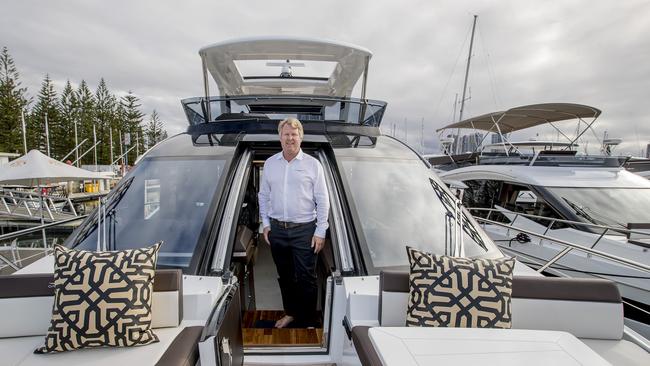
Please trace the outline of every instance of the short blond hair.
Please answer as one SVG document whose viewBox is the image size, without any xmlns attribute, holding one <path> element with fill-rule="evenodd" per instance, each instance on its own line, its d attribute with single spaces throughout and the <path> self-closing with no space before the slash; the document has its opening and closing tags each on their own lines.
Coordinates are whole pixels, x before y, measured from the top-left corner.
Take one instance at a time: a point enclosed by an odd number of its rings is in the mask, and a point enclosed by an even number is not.
<svg viewBox="0 0 650 366">
<path fill-rule="evenodd" d="M 278 132 L 280 136 L 281 134 L 282 128 L 287 124 L 294 128 L 298 129 L 299 135 L 301 139 L 304 137 L 304 132 L 303 127 L 301 123 L 298 119 L 291 117 L 287 118 L 286 118 L 279 123 L 278 128 Z"/>
</svg>

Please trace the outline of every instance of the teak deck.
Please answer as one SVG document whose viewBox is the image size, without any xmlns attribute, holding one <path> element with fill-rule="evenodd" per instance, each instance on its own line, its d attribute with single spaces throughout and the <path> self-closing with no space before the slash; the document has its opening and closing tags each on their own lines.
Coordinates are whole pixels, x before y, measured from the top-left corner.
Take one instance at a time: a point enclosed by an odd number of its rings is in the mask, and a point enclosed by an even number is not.
<svg viewBox="0 0 650 366">
<path fill-rule="evenodd" d="M 323 338 L 323 328 L 284 328 L 280 329 L 274 328 L 254 328 L 255 323 L 259 320 L 276 321 L 284 316 L 284 311 L 268 310 L 259 310 L 255 311 L 245 311 L 243 321 L 243 342 L 246 347 L 267 346 L 321 346 Z"/>
</svg>

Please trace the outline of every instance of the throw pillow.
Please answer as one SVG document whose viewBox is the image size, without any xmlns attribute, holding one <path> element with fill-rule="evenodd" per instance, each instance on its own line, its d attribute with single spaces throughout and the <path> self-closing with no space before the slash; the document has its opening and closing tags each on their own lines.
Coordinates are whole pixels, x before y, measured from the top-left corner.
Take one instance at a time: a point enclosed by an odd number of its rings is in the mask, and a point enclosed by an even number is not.
<svg viewBox="0 0 650 366">
<path fill-rule="evenodd" d="M 55 264 L 54 275 L 54 303 L 51 323 L 45 339 L 45 345 L 37 349 L 34 353 L 49 353 L 67 351 L 83 348 L 108 346 L 113 347 L 126 347 L 144 345 L 159 341 L 151 329 L 153 286 L 157 256 L 161 242 L 152 246 L 145 248 L 106 252 L 94 252 L 69 249 L 62 246 L 55 246 L 54 251 Z"/>
<path fill-rule="evenodd" d="M 511 309 L 512 275 L 515 263 L 514 258 L 488 259 L 477 259 L 437 256 L 407 247 L 410 267 L 409 285 L 410 289 L 406 325 L 413 326 L 493 328 L 511 328 Z"/>
</svg>

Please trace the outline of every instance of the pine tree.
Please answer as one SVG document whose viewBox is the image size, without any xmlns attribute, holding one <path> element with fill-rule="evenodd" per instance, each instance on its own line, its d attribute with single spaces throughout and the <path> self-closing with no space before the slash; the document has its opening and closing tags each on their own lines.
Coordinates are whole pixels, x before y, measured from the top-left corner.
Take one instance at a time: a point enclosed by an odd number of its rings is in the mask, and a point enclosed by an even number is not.
<svg viewBox="0 0 650 366">
<path fill-rule="evenodd" d="M 63 141 L 62 147 L 66 154 L 73 150 L 78 142 L 83 141 L 80 139 L 75 143 L 75 127 L 78 117 L 78 103 L 76 95 L 68 79 L 61 95 L 60 99 L 61 115 L 61 133 L 67 136 Z M 66 160 L 74 161 L 76 158 L 76 153 L 71 153 L 69 157 L 66 158 Z M 80 149 L 79 154 L 83 153 Z M 87 145 L 85 143 L 82 148 Z"/>
<path fill-rule="evenodd" d="M 160 119 L 156 111 L 157 110 L 153 110 L 145 131 L 146 136 L 148 145 L 147 148 L 151 147 L 162 140 L 167 137 L 167 133 L 164 129 L 164 123 Z"/>
<path fill-rule="evenodd" d="M 12 152 L 19 153 L 24 152 L 22 131 L 21 112 L 28 106 L 29 101 L 26 95 L 26 88 L 20 88 L 19 75 L 12 58 L 9 54 L 7 47 L 3 47 L 0 57 L 0 152 Z"/>
<path fill-rule="evenodd" d="M 125 108 L 121 101 L 116 104 L 115 118 L 111 127 L 112 136 L 112 141 L 113 155 L 112 159 L 115 160 L 120 156 L 120 147 L 122 143 L 119 136 L 122 136 L 122 132 L 126 123 L 126 113 Z M 116 164 L 121 164 L 121 159 L 116 162 Z"/>
<path fill-rule="evenodd" d="M 37 99 L 36 103 L 28 119 L 28 128 L 27 139 L 28 149 L 38 149 L 44 153 L 48 153 L 48 145 L 45 122 L 46 118 L 49 132 L 55 131 L 59 128 L 60 122 L 60 109 L 56 93 L 52 81 L 47 74 L 42 83 Z M 49 139 L 50 155 L 55 158 L 61 158 L 63 153 L 60 152 L 58 137 L 54 136 L 50 133 Z"/>
<path fill-rule="evenodd" d="M 101 143 L 97 146 L 98 150 L 98 164 L 110 164 L 110 133 L 109 131 L 115 122 L 116 116 L 116 99 L 109 91 L 104 78 L 101 78 L 95 96 L 95 122 L 98 142 L 101 139 Z"/>
<path fill-rule="evenodd" d="M 76 92 L 76 97 L 78 105 L 78 124 L 79 140 L 88 139 L 88 142 L 84 144 L 82 149 L 80 149 L 80 155 L 94 145 L 93 138 L 93 128 L 95 121 L 95 99 L 86 82 L 82 80 Z M 81 159 L 81 164 L 95 164 L 92 150 Z"/>
<path fill-rule="evenodd" d="M 141 126 L 144 118 L 144 114 L 140 110 L 141 105 L 138 97 L 133 94 L 130 90 L 127 95 L 123 96 L 121 100 L 121 104 L 124 109 L 124 124 L 122 127 L 122 134 L 129 133 L 131 137 L 131 145 L 125 149 L 132 147 L 137 143 L 138 147 L 132 150 L 128 155 L 128 162 L 134 162 L 137 157 L 136 151 L 142 154 L 146 148 L 143 143 L 144 135 L 143 130 Z"/>
</svg>

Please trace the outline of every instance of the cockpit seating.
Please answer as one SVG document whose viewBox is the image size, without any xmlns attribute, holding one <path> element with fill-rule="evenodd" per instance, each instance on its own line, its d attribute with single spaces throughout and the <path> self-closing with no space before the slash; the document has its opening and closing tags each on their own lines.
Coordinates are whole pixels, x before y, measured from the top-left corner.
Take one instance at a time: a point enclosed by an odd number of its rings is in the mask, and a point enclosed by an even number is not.
<svg viewBox="0 0 650 366">
<path fill-rule="evenodd" d="M 204 324 L 193 321 L 183 321 L 183 307 L 182 274 L 180 270 L 162 269 L 156 270 L 152 308 L 152 327 L 159 338 L 159 342 L 144 346 L 125 348 L 91 348 L 53 354 L 33 354 L 34 349 L 43 344 L 51 316 L 54 290 L 51 286 L 54 274 L 31 274 L 0 276 L 0 352 L 2 359 L 0 363 L 8 365 L 72 365 L 79 364 L 108 365 L 112 366 L 136 364 L 143 365 L 194 365 L 199 358 L 198 345 Z"/>
<path fill-rule="evenodd" d="M 564 331 L 572 334 L 609 362 L 616 365 L 650 365 L 650 354 L 624 335 L 623 310 L 620 293 L 614 282 L 598 279 L 557 278 L 529 276 L 515 276 L 513 280 L 512 297 L 512 329 L 550 330 Z M 379 325 L 385 327 L 405 327 L 409 288 L 409 274 L 405 272 L 382 272 L 380 276 L 378 309 Z M 356 326 L 353 330 L 353 341 L 360 358 L 371 360 L 377 357 L 372 347 L 368 347 L 368 330 Z"/>
</svg>

